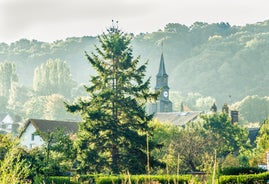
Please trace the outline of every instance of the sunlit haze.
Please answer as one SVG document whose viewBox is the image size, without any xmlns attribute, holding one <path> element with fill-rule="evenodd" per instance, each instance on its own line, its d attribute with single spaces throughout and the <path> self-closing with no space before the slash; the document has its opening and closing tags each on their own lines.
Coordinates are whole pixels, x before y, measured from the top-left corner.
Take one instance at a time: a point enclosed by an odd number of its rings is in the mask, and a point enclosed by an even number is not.
<svg viewBox="0 0 269 184">
<path fill-rule="evenodd" d="M 250 24 L 263 21 L 269 19 L 269 1 L 267 0 L 179 0 L 85 0 L 0 0 L 0 42 L 6 42 L 8 43 L 16 41 L 22 38 L 33 39 L 51 42 L 58 39 L 63 39 L 67 37 L 80 36 L 84 36 L 88 35 L 93 36 L 100 34 L 110 25 L 112 19 L 119 21 L 119 25 L 125 32 L 137 34 L 144 32 L 152 32 L 163 28 L 168 23 L 179 23 L 189 26 L 197 21 L 210 23 L 227 22 L 233 25 L 241 25 Z"/>
</svg>

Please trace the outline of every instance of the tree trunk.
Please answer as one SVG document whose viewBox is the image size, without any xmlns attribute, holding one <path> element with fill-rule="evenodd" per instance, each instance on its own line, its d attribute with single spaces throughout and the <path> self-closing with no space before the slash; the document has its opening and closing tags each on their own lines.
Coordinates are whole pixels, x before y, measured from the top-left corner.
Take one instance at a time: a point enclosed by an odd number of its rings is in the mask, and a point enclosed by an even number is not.
<svg viewBox="0 0 269 184">
<path fill-rule="evenodd" d="M 112 156 L 112 170 L 113 174 L 119 174 L 118 161 L 118 152 L 117 147 L 116 145 L 112 145 L 112 152 L 111 150 Z"/>
</svg>

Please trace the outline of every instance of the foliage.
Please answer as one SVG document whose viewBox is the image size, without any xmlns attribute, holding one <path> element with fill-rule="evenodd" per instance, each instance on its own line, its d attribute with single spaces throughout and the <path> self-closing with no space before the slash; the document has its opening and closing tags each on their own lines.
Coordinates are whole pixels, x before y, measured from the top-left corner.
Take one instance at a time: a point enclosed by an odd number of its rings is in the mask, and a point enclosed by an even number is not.
<svg viewBox="0 0 269 184">
<path fill-rule="evenodd" d="M 267 171 L 261 168 L 255 167 L 225 167 L 227 168 L 222 168 L 220 172 L 221 175 L 234 175 L 251 174 L 256 174 L 264 172 L 265 172 Z"/>
<path fill-rule="evenodd" d="M 251 148 L 247 149 L 244 149 L 246 150 L 240 152 L 239 155 L 236 155 L 233 153 L 228 154 L 223 160 L 221 164 L 221 168 L 232 167 L 249 167 L 249 158 L 246 153 L 246 152 L 250 150 Z"/>
<path fill-rule="evenodd" d="M 140 184 L 144 183 L 157 182 L 163 184 L 167 183 L 176 184 L 176 183 L 180 184 L 189 183 L 192 177 L 191 175 L 178 175 L 180 176 L 172 175 L 121 175 L 117 176 L 101 176 L 96 178 L 96 183 L 98 184 L 102 184 L 121 183 L 136 183 Z"/>
<path fill-rule="evenodd" d="M 188 93 L 186 97 L 184 97 L 183 103 L 190 109 L 194 111 L 201 111 L 208 112 L 213 103 L 216 101 L 213 97 L 208 96 L 206 97 L 199 93 Z"/>
<path fill-rule="evenodd" d="M 9 110 L 15 114 L 19 115 L 23 115 L 23 110 L 22 108 L 25 103 L 29 98 L 30 94 L 30 90 L 26 87 L 21 85 L 17 82 L 13 82 L 11 86 L 11 88 L 9 92 L 8 104 L 7 106 Z"/>
<path fill-rule="evenodd" d="M 266 120 L 268 118 L 269 114 L 269 98 L 267 97 L 261 97 L 257 95 L 253 95 L 255 96 L 248 96 L 246 97 L 242 100 L 234 104 L 233 103 L 234 108 L 238 109 L 243 120 L 247 121 L 248 122 L 259 122 L 260 124 Z"/>
<path fill-rule="evenodd" d="M 70 183 L 70 177 L 68 176 L 53 176 L 49 178 L 49 183 L 58 184 L 65 184 Z"/>
<path fill-rule="evenodd" d="M 259 130 L 259 133 L 256 139 L 256 147 L 251 153 L 253 154 L 250 154 L 250 159 L 251 165 L 256 165 L 264 163 L 264 165 L 267 161 L 266 160 L 266 152 L 269 151 L 269 147 L 268 143 L 269 139 L 269 120 L 266 120 L 262 125 Z"/>
<path fill-rule="evenodd" d="M 158 65 L 161 48 L 161 43 L 164 42 L 163 51 L 169 64 L 166 68 L 170 78 L 169 85 L 173 91 L 180 91 L 181 94 L 187 94 L 191 92 L 196 92 L 201 94 L 205 97 L 211 96 L 219 104 L 227 103 L 230 94 L 232 97 L 232 103 L 241 100 L 247 96 L 258 95 L 261 97 L 268 95 L 268 89 L 269 75 L 266 69 L 269 65 L 267 58 L 269 57 L 269 45 L 267 41 L 269 37 L 269 20 L 244 26 L 232 26 L 225 22 L 215 23 L 196 22 L 190 26 L 183 25 L 176 23 L 169 23 L 161 30 L 150 33 L 143 33 L 133 36 L 132 42 L 134 55 L 141 55 L 141 60 L 148 60 L 148 67 L 147 76 L 155 76 L 158 69 Z M 68 38 L 50 43 L 33 40 L 22 39 L 10 44 L 0 43 L 0 57 L 2 61 L 13 61 L 16 65 L 18 75 L 23 86 L 33 86 L 33 71 L 43 63 L 51 58 L 58 58 L 66 63 L 70 68 L 70 72 L 78 84 L 87 82 L 89 74 L 95 74 L 94 68 L 87 65 L 82 54 L 85 51 L 92 52 L 97 41 L 97 37 L 86 36 Z M 254 112 L 250 119 L 244 116 L 245 121 L 257 121 L 261 122 L 267 118 L 267 114 L 262 114 L 267 110 L 261 109 L 261 114 Z M 209 106 L 202 105 L 203 110 Z M 243 108 L 239 114 L 244 114 Z M 201 104 L 208 101 L 203 100 Z M 177 106 L 176 109 L 181 110 Z"/>
<path fill-rule="evenodd" d="M 266 69 L 269 64 L 267 59 L 269 55 L 267 51 L 268 47 L 269 34 L 268 33 L 269 21 L 267 21 L 241 26 L 232 26 L 224 22 L 214 23 L 196 22 L 189 26 L 183 25 L 176 23 L 167 23 L 162 30 L 149 33 L 143 33 L 133 36 L 134 55 L 141 55 L 141 59 L 149 59 L 148 72 L 148 76 L 154 76 L 159 67 L 155 63 L 159 61 L 160 51 L 160 43 L 164 41 L 164 45 L 163 50 L 169 65 L 166 66 L 170 74 L 170 85 L 171 89 L 182 92 L 186 94 L 190 92 L 198 92 L 206 96 L 211 96 L 216 99 L 220 105 L 227 101 L 228 95 L 233 95 L 232 101 L 237 101 L 249 95 L 258 95 L 263 96 L 267 95 L 268 88 L 267 84 L 269 79 Z M 0 56 L 1 60 L 14 61 L 16 64 L 20 78 L 24 85 L 29 86 L 33 80 L 33 70 L 45 61 L 51 58 L 57 58 L 67 62 L 71 69 L 71 72 L 78 83 L 86 82 L 89 74 L 94 72 L 93 67 L 88 67 L 87 71 L 84 70 L 87 66 L 81 53 L 86 50 L 92 53 L 97 37 L 85 36 L 68 38 L 50 43 L 33 40 L 22 39 L 10 44 L 0 43 Z"/>
<path fill-rule="evenodd" d="M 9 142 L 10 146 L 5 155 L 3 160 L 0 160 L 0 183 L 8 183 L 13 184 L 22 183 L 27 183 L 26 180 L 30 174 L 31 170 L 30 169 L 30 163 L 22 157 L 23 153 L 23 150 L 19 148 L 18 144 L 18 140 L 13 139 L 11 144 Z"/>
<path fill-rule="evenodd" d="M 63 120 L 78 119 L 73 115 L 67 112 L 65 108 L 64 102 L 65 102 L 69 101 L 61 95 L 57 94 L 53 94 L 49 96 L 46 96 L 46 102 L 44 105 L 44 110 L 43 115 L 45 119 L 56 120 Z"/>
<path fill-rule="evenodd" d="M 36 96 L 31 98 L 27 101 L 26 101 L 23 107 L 24 110 L 23 110 L 26 118 L 37 118 L 41 119 L 44 118 L 44 113 L 45 105 L 47 102 L 46 96 Z"/>
<path fill-rule="evenodd" d="M 183 173 L 199 171 L 212 172 L 214 162 L 215 152 L 219 163 L 225 166 L 227 161 L 235 160 L 238 166 L 246 166 L 248 161 L 243 158 L 239 153 L 249 148 L 248 138 L 246 130 L 236 125 L 232 125 L 230 120 L 226 114 L 216 114 L 202 116 L 202 119 L 199 119 L 194 122 L 186 124 L 184 127 L 180 128 L 162 124 L 153 124 L 155 127 L 154 138 L 158 143 L 164 144 L 163 149 L 156 150 L 151 153 L 166 164 L 166 172 L 159 169 L 157 173 L 170 173 L 175 174 L 178 172 Z M 232 155 L 230 159 L 228 159 L 230 154 Z M 224 159 L 227 155 L 227 159 Z"/>
<path fill-rule="evenodd" d="M 196 123 L 191 123 L 185 126 L 180 132 L 179 136 L 174 138 L 173 141 L 172 146 L 175 150 L 176 155 L 173 156 L 176 158 L 179 156 L 180 162 L 180 172 L 183 173 L 197 171 L 201 170 L 211 172 L 207 169 L 211 169 L 212 165 L 213 165 L 214 151 L 214 146 L 210 145 L 212 144 L 211 135 L 207 130 L 203 128 L 202 124 L 198 122 L 194 122 Z"/>
<path fill-rule="evenodd" d="M 42 172 L 45 176 L 58 175 L 62 175 L 67 172 L 69 172 L 72 167 L 74 163 L 75 153 L 72 140 L 70 138 L 71 135 L 65 133 L 63 130 L 57 129 L 56 131 L 50 132 L 36 132 L 44 139 L 45 143 L 41 150 L 40 151 L 44 153 L 41 158 L 42 162 L 40 163 L 41 165 Z"/>
<path fill-rule="evenodd" d="M 0 161 L 4 159 L 6 154 L 7 153 L 10 148 L 11 150 L 13 140 L 11 135 L 9 134 L 6 135 L 0 134 Z"/>
<path fill-rule="evenodd" d="M 269 178 L 269 176 L 268 171 L 267 173 L 255 174 L 245 175 L 241 175 L 233 176 L 235 175 L 229 176 L 220 176 L 219 180 L 219 184 L 241 184 L 258 183 L 266 183 Z"/>
<path fill-rule="evenodd" d="M 145 103 L 151 98 L 156 99 L 157 95 L 149 92 L 149 79 L 144 81 L 146 64 L 139 65 L 139 58 L 133 58 L 132 51 L 130 45 L 131 39 L 128 35 L 123 33 L 115 24 L 107 30 L 107 34 L 103 34 L 99 37 L 100 47 L 96 47 L 97 54 L 92 53 L 91 56 L 86 53 L 87 58 L 93 67 L 97 71 L 97 75 L 91 77 L 90 86 L 85 86 L 86 90 L 89 94 L 89 98 L 85 99 L 81 99 L 76 103 L 72 105 L 67 105 L 68 110 L 72 112 L 79 112 L 83 119 L 79 126 L 78 139 L 76 143 L 78 150 L 79 171 L 83 172 L 107 172 L 118 173 L 127 170 L 131 173 L 146 173 L 145 169 L 147 164 L 146 147 L 146 137 L 147 133 L 151 134 L 151 130 L 147 124 L 153 117 L 147 115 L 144 108 Z M 150 143 L 152 149 L 154 149 L 154 143 Z M 154 167 L 154 158 L 150 162 Z"/>
<path fill-rule="evenodd" d="M 6 112 L 7 110 L 8 102 L 8 98 L 3 96 L 0 96 L 0 112 Z"/>
<path fill-rule="evenodd" d="M 217 100 L 212 97 L 208 96 L 203 96 L 202 94 L 198 93 L 189 93 L 186 95 L 181 94 L 177 91 L 171 91 L 170 94 L 170 98 L 173 103 L 173 107 L 174 111 L 190 111 L 188 110 L 195 111 L 201 111 L 208 112 L 210 109 L 213 103 Z"/>
<path fill-rule="evenodd" d="M 75 86 L 75 82 L 73 80 L 71 76 L 70 70 L 66 62 L 64 62 L 58 59 L 54 60 L 51 59 L 46 62 L 47 63 L 41 64 L 40 68 L 36 68 L 34 73 L 34 77 L 33 88 L 36 93 L 40 95 L 51 95 L 55 93 L 61 94 L 62 95 L 66 97 L 70 97 L 72 88 Z"/>
<path fill-rule="evenodd" d="M 27 118 L 34 118 L 41 119 L 43 118 L 53 120 L 78 120 L 77 116 L 72 115 L 66 111 L 65 107 L 64 102 L 68 101 L 66 98 L 59 94 L 51 94 L 53 95 L 43 96 L 35 96 L 26 101 L 23 107 L 23 113 L 26 119 Z"/>
<path fill-rule="evenodd" d="M 158 159 L 166 165 L 166 168 L 163 168 L 159 167 L 155 169 L 151 172 L 161 174 L 176 174 L 177 166 L 177 157 L 174 157 L 176 153 L 175 152 L 174 141 L 177 141 L 179 136 L 179 130 L 180 128 L 175 126 L 171 124 L 165 124 L 161 123 L 156 120 L 155 120 L 151 122 L 150 121 L 150 125 L 153 129 L 153 135 L 151 138 L 153 142 L 158 142 L 158 149 L 151 151 L 150 155 L 154 156 L 157 160 Z"/>
<path fill-rule="evenodd" d="M 219 114 L 213 114 L 208 116 L 204 116 L 202 117 L 205 122 L 203 126 L 211 135 L 211 146 L 215 148 L 217 151 L 218 157 L 224 157 L 228 155 L 230 153 L 235 153 L 241 149 L 247 148 L 248 144 L 249 146 L 248 139 L 248 135 L 246 130 L 242 128 L 237 125 L 232 124 L 231 121 L 226 113 L 223 113 Z"/>
<path fill-rule="evenodd" d="M 6 62 L 2 63 L 0 63 L 0 96 L 9 97 L 9 91 L 11 88 L 13 82 L 17 82 L 18 81 L 18 77 L 16 72 L 16 68 L 14 63 Z"/>
</svg>

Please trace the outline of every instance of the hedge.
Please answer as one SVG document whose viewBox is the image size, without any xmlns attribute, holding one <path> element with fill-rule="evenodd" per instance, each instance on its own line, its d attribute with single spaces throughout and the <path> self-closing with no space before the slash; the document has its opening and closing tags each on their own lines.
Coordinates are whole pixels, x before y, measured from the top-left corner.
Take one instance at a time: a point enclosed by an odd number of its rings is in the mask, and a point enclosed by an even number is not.
<svg viewBox="0 0 269 184">
<path fill-rule="evenodd" d="M 233 175 L 252 174 L 256 174 L 266 172 L 266 170 L 262 168 L 254 167 L 226 167 L 222 169 L 221 168 L 220 175 Z"/>
<path fill-rule="evenodd" d="M 49 179 L 49 183 L 60 184 L 71 184 L 70 181 L 70 177 L 66 176 L 50 176 Z"/>
<path fill-rule="evenodd" d="M 220 176 L 219 180 L 219 184 L 255 184 L 266 184 L 269 179 L 269 173 L 267 172 L 265 173 L 258 174 L 240 175 Z"/>
<path fill-rule="evenodd" d="M 157 182 L 161 184 L 184 184 L 188 184 L 192 177 L 191 175 L 175 176 L 177 175 L 151 175 L 153 176 L 147 175 L 130 175 L 132 176 L 124 175 L 121 175 L 117 176 L 101 176 L 96 178 L 96 184 L 119 184 L 126 183 L 129 181 L 131 181 L 131 183 L 140 184 L 152 182 L 156 181 Z"/>
</svg>

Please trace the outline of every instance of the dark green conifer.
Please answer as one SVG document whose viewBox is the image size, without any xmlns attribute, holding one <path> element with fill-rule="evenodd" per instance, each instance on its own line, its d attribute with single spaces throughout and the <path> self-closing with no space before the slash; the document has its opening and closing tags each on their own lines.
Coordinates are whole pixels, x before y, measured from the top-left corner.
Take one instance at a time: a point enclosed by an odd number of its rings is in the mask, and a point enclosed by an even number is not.
<svg viewBox="0 0 269 184">
<path fill-rule="evenodd" d="M 79 168 L 82 172 L 110 172 L 117 174 L 124 171 L 128 171 L 133 174 L 136 173 L 145 173 L 147 164 L 146 145 L 146 134 L 151 132 L 148 123 L 153 117 L 147 114 L 144 107 L 148 99 L 157 99 L 157 94 L 149 92 L 150 79 L 144 80 L 146 68 L 146 64 L 139 65 L 139 58 L 134 58 L 132 54 L 132 48 L 130 47 L 131 37 L 121 31 L 116 24 L 107 29 L 107 34 L 104 33 L 99 37 L 100 47 L 95 46 L 97 54 L 93 53 L 90 55 L 86 54 L 87 59 L 97 72 L 97 75 L 91 77 L 89 85 L 84 87 L 89 94 L 89 99 L 81 99 L 73 105 L 67 105 L 69 112 L 79 112 L 82 117 L 82 122 L 80 123 L 77 141 Z M 150 143 L 150 149 L 154 148 L 153 143 Z M 151 159 L 151 164 L 156 163 Z"/>
</svg>

